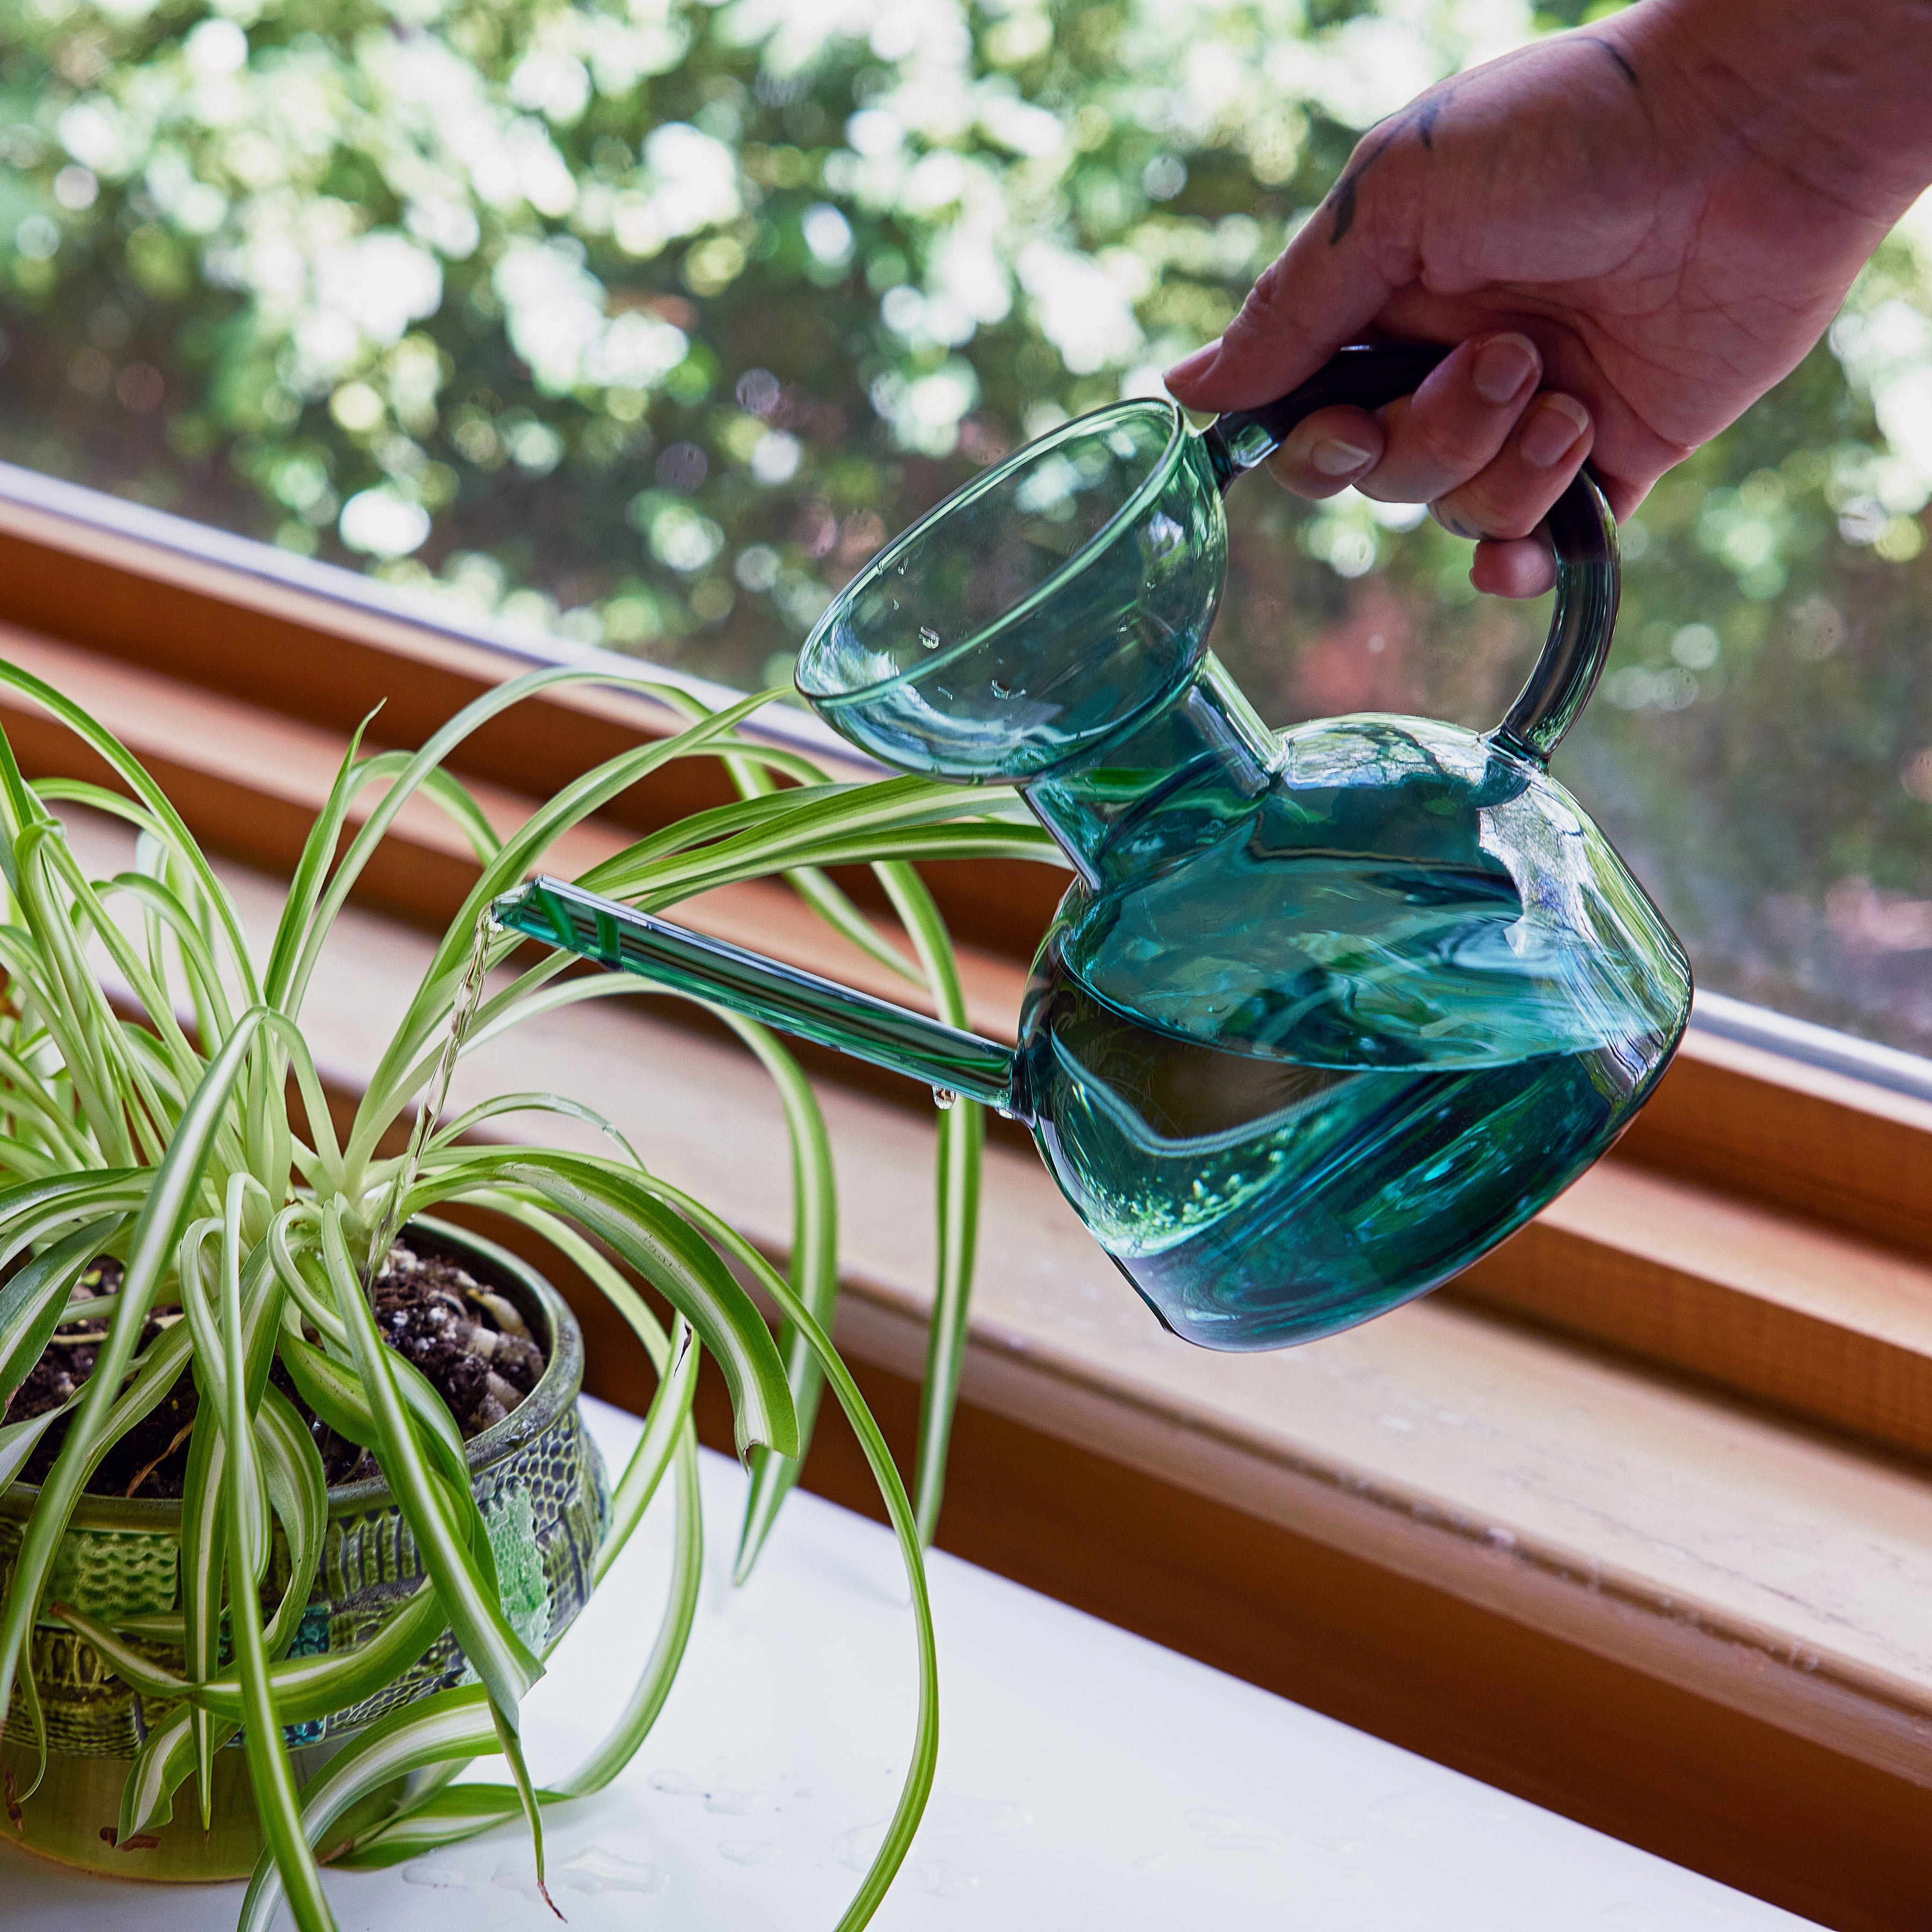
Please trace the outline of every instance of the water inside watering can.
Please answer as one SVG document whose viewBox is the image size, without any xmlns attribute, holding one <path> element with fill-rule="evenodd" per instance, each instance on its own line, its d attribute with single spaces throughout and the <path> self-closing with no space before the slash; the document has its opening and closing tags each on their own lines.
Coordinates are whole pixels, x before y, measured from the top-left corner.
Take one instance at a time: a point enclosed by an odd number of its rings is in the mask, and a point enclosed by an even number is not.
<svg viewBox="0 0 1932 1932">
<path fill-rule="evenodd" d="M 1070 906 L 1037 974 L 1022 1028 L 1023 1078 L 1043 1155 L 1092 1232 L 1170 1328 L 1216 1348 L 1269 1348 L 1340 1330 L 1444 1281 L 1526 1220 L 1594 1159 L 1630 1115 L 1665 1057 L 1674 1022 L 1629 948 L 1604 944 L 1609 926 L 1652 917 L 1647 903 L 1606 902 L 1559 849 L 1588 836 L 1550 837 L 1547 804 L 1484 814 L 1492 846 L 1514 821 L 1537 835 L 1543 862 L 1534 874 L 1461 834 L 1472 814 L 1437 814 L 1456 834 L 1410 856 L 1346 847 L 1335 810 L 1290 800 L 1294 836 L 1269 829 L 1284 808 L 1281 793 L 1257 805 L 1249 827 L 1166 872 Z"/>
<path fill-rule="evenodd" d="M 1120 1013 L 1069 974 L 1040 1006 L 1027 1062 L 1042 1151 L 1095 1237 L 1172 1329 L 1213 1348 L 1269 1348 L 1340 1330 L 1444 1281 L 1546 1204 L 1552 1172 L 1566 1180 L 1594 1156 L 1634 1100 L 1643 1054 L 1633 1041 L 1610 1041 L 1591 1049 L 1529 1054 L 1471 1069 L 1344 1070 L 1174 1037 Z"/>
</svg>

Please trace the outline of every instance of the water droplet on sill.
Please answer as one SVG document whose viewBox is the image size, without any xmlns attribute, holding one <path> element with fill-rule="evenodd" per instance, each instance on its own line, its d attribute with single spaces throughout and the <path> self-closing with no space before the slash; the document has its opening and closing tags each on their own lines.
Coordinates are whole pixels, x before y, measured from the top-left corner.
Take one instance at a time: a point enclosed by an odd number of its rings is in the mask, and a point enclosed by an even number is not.
<svg viewBox="0 0 1932 1932">
<path fill-rule="evenodd" d="M 421 1860 L 405 1866 L 401 1874 L 404 1882 L 412 1886 L 436 1889 L 466 1890 L 474 1888 L 477 1881 L 457 1867 Z"/>
<path fill-rule="evenodd" d="M 922 626 L 918 631 L 919 640 L 922 646 L 929 652 L 939 649 L 941 640 L 939 634 L 930 626 Z"/>
<path fill-rule="evenodd" d="M 665 1868 L 653 1863 L 634 1860 L 604 1847 L 592 1846 L 574 1855 L 557 1869 L 553 1882 L 591 1896 L 608 1892 L 650 1894 L 668 1888 L 670 1876 Z"/>
<path fill-rule="evenodd" d="M 622 1892 L 648 1895 L 663 1892 L 669 1885 L 669 1874 L 664 1867 L 633 1859 L 602 1846 L 591 1846 L 578 1852 L 561 1863 L 553 1860 L 548 1868 L 548 1884 L 552 1894 L 568 1889 L 594 1897 L 605 1892 Z M 506 1860 L 493 1875 L 493 1884 L 520 1893 L 535 1903 L 542 1898 L 531 1862 L 526 1858 Z"/>
<path fill-rule="evenodd" d="M 1193 1829 L 1211 1834 L 1217 1834 L 1232 1831 L 1239 1822 L 1236 1814 L 1228 1811 L 1204 1808 L 1190 1810 L 1184 1816 L 1184 1822 Z"/>
<path fill-rule="evenodd" d="M 926 1862 L 914 1867 L 922 1891 L 929 1895 L 943 1898 L 958 1898 L 968 1897 L 980 1888 L 980 1879 L 962 1868 L 946 1863 Z"/>
<path fill-rule="evenodd" d="M 735 1840 L 721 1841 L 717 1848 L 720 1856 L 733 1863 L 748 1866 L 758 1866 L 767 1862 L 776 1855 L 778 1848 L 776 1844 L 769 1840 Z"/>
<path fill-rule="evenodd" d="M 890 1820 L 882 1818 L 854 1827 L 834 1838 L 831 1849 L 832 1858 L 838 1864 L 862 1873 L 868 1868 L 882 1840 Z"/>
</svg>

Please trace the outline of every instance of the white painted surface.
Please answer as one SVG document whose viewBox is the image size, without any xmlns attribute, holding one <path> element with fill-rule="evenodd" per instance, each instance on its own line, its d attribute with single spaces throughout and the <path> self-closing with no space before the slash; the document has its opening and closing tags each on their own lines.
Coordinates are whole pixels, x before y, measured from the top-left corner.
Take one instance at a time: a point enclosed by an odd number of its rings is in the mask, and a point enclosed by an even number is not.
<svg viewBox="0 0 1932 1932">
<path fill-rule="evenodd" d="M 884 1932 L 1172 1932 L 1294 1925 L 1328 1932 L 1790 1932 L 1807 1922 L 1319 1716 L 940 1553 L 931 1561 L 942 1667 L 942 1744 L 935 1796 L 906 1870 L 873 1923 Z M 912 1732 L 914 1654 L 904 1582 L 886 1532 L 807 1494 L 795 1493 L 748 1588 L 728 1583 L 743 1480 L 729 1461 L 706 1455 L 704 1476 L 710 1542 L 704 1599 L 682 1676 L 652 1738 L 608 1792 L 553 1817 L 548 1837 L 553 1894 L 576 1932 L 803 1932 L 834 1928 L 892 1809 Z M 668 1502 L 662 1500 L 526 1708 L 532 1772 L 558 1775 L 588 1748 L 622 1696 L 655 1630 L 669 1544 Z M 343 1932 L 536 1931 L 547 1923 L 520 1828 L 506 1828 L 394 1870 L 328 1876 Z M 208 1932 L 232 1922 L 241 1888 L 148 1888 L 86 1880 L 0 1847 L 0 1919 L 22 1932 Z M 592 1402 L 592 1426 L 614 1468 L 636 1439 L 634 1419 Z"/>
</svg>

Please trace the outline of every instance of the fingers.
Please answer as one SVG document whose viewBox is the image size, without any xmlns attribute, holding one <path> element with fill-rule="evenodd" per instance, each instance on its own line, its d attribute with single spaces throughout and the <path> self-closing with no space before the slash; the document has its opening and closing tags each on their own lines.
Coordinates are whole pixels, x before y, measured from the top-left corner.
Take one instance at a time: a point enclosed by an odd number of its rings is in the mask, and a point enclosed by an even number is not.
<svg viewBox="0 0 1932 1932">
<path fill-rule="evenodd" d="M 1485 540 L 1478 544 L 1470 575 L 1471 584 L 1481 593 L 1513 598 L 1527 598 L 1541 596 L 1553 587 L 1556 579 L 1555 560 L 1546 545 L 1535 538 Z"/>
<path fill-rule="evenodd" d="M 1508 330 L 1471 338 L 1447 357 L 1414 394 L 1374 415 L 1354 409 L 1328 409 L 1304 420 L 1270 460 L 1268 467 L 1285 486 L 1306 498 L 1326 498 L 1351 485 L 1380 500 L 1430 502 L 1438 521 L 1454 534 L 1480 541 L 1471 579 L 1480 590 L 1511 598 L 1540 596 L 1553 583 L 1553 567 L 1541 542 L 1527 540 L 1574 476 L 1591 448 L 1594 429 L 1588 411 L 1572 396 L 1537 392 L 1543 362 L 1534 342 Z"/>
<path fill-rule="evenodd" d="M 1552 394 L 1538 398 L 1503 454 L 1469 484 L 1431 506 L 1438 520 L 1459 535 L 1481 535 L 1469 576 L 1480 592 L 1513 598 L 1541 596 L 1555 584 L 1555 562 L 1546 544 L 1529 534 L 1567 488 L 1590 452 L 1594 432 L 1587 410 L 1573 398 Z"/>
<path fill-rule="evenodd" d="M 1502 332 L 1476 337 L 1456 347 L 1411 397 L 1396 401 L 1382 413 L 1388 442 L 1383 457 L 1360 484 L 1365 493 L 1384 500 L 1432 502 L 1468 484 L 1498 456 L 1535 392 L 1543 364 L 1535 344 L 1522 333 Z"/>
<path fill-rule="evenodd" d="M 1376 414 L 1339 407 L 1318 412 L 1300 424 L 1269 462 L 1277 481 L 1305 497 L 1324 498 L 1352 484 L 1377 500 L 1436 504 L 1444 525 L 1467 536 L 1514 537 L 1528 533 L 1560 493 L 1583 452 L 1573 449 L 1590 418 L 1571 398 L 1537 396 L 1542 362 L 1536 346 L 1526 334 L 1504 330 L 1474 337 L 1454 349 L 1414 393 Z"/>
<path fill-rule="evenodd" d="M 1304 420 L 1270 459 L 1267 466 L 1276 480 L 1298 495 L 1317 500 L 1334 495 L 1373 471 L 1384 456 L 1385 438 L 1382 425 L 1372 414 L 1354 408 L 1335 407 L 1318 411 Z"/>
<path fill-rule="evenodd" d="M 1438 521 L 1455 534 L 1468 537 L 1511 539 L 1527 537 L 1561 496 L 1590 452 L 1593 432 L 1589 412 L 1576 398 L 1558 393 L 1537 396 L 1496 457 L 1469 481 L 1435 499 L 1430 506 Z"/>
</svg>

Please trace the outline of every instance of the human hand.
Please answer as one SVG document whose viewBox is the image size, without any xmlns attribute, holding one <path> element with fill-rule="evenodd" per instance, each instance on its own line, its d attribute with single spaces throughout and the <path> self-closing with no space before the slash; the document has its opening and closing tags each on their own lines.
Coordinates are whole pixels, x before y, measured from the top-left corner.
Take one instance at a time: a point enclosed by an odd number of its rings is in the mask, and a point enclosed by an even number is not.
<svg viewBox="0 0 1932 1932">
<path fill-rule="evenodd" d="M 1300 495 L 1322 498 L 1352 484 L 1381 500 L 1426 502 L 1448 529 L 1480 540 L 1471 578 L 1480 590 L 1524 597 L 1549 588 L 1554 567 L 1532 532 L 1588 458 L 1621 520 L 1664 472 L 1724 427 L 1794 367 L 1829 323 L 1856 272 L 1932 171 L 1922 109 L 1899 82 L 1932 59 L 1932 8 L 1878 4 L 1850 20 L 1794 0 L 1741 9 L 1731 0 L 1646 0 L 1607 21 L 1550 39 L 1442 83 L 1364 136 L 1334 189 L 1257 284 L 1225 336 L 1168 372 L 1170 390 L 1186 406 L 1217 411 L 1259 405 L 1301 382 L 1346 343 L 1378 335 L 1459 344 L 1412 397 L 1376 412 L 1331 408 L 1306 420 L 1270 461 L 1277 478 Z"/>
</svg>

